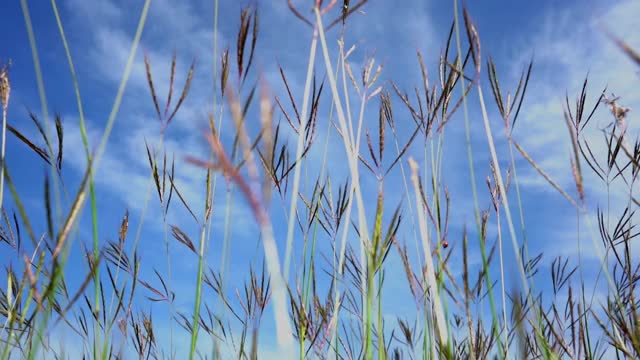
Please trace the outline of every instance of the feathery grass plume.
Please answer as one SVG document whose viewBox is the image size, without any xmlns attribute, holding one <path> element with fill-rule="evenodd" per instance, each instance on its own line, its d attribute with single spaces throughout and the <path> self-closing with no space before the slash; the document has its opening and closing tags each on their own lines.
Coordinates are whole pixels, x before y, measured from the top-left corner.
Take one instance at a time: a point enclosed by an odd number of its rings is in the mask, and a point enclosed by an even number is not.
<svg viewBox="0 0 640 360">
<path fill-rule="evenodd" d="M 167 228 L 167 215 L 174 188 L 178 196 L 187 209 L 198 223 L 197 219 L 178 191 L 173 181 L 175 174 L 174 162 L 172 162 L 170 172 L 167 166 L 167 154 L 165 150 L 162 157 L 162 167 L 161 171 L 158 158 L 162 149 L 151 150 L 145 139 L 145 144 L 152 177 L 159 197 L 160 206 L 163 214 L 162 218 L 165 238 L 165 249 L 167 260 L 167 281 L 169 289 L 173 289 L 172 278 L 172 265 L 169 247 L 169 238 Z M 165 133 L 169 125 L 176 115 L 188 94 L 194 74 L 195 60 L 192 63 L 188 71 L 184 86 L 176 104 L 171 112 L 169 112 L 173 96 L 177 59 L 174 51 L 171 61 L 168 92 L 163 112 L 161 109 L 154 84 L 149 57 L 145 54 L 144 61 L 146 78 L 158 119 L 160 123 L 160 146 L 161 148 L 165 138 Z M 170 343 L 171 351 L 173 351 L 173 323 L 175 310 L 171 301 L 171 307 L 169 312 L 170 322 Z M 178 241 L 182 240 L 181 233 L 177 233 L 174 229 L 173 234 Z M 168 196 L 166 190 L 166 182 L 168 176 L 170 183 Z"/>
<path fill-rule="evenodd" d="M 487 62 L 487 71 L 494 99 L 505 124 L 505 128 L 507 136 L 511 137 L 514 127 L 522 106 L 533 67 L 533 60 L 530 61 L 527 67 L 526 76 L 524 71 L 521 73 L 515 93 L 512 97 L 510 92 L 507 92 L 506 97 L 503 93 L 498 79 L 497 68 L 493 59 L 491 56 Z M 516 105 L 515 112 L 512 117 L 513 110 Z"/>
<path fill-rule="evenodd" d="M 238 80 L 244 80 L 252 62 L 257 39 L 258 27 L 258 14 L 256 9 L 252 11 L 252 7 L 247 7 L 241 10 L 239 31 L 237 37 L 237 56 L 236 58 L 238 74 Z M 250 51 L 246 72 L 244 72 L 244 53 L 247 39 L 249 34 L 249 29 L 253 19 L 253 26 L 252 39 Z"/>
<path fill-rule="evenodd" d="M 223 52 L 221 58 L 221 67 L 222 71 L 220 79 L 220 85 L 221 97 L 224 98 L 225 90 L 227 86 L 228 77 L 229 73 L 229 50 L 227 47 Z"/>
<path fill-rule="evenodd" d="M 3 65 L 0 69 L 0 101 L 2 105 L 3 112 L 6 112 L 8 107 L 11 89 L 9 77 L 9 69 L 11 62 Z"/>
<path fill-rule="evenodd" d="M 145 72 L 156 114 L 161 125 L 161 134 L 164 134 L 168 126 L 175 116 L 177 112 L 186 98 L 190 88 L 193 77 L 195 66 L 195 59 L 192 63 L 187 74 L 184 86 L 177 103 L 170 114 L 169 109 L 172 100 L 176 65 L 176 54 L 174 53 L 172 57 L 170 75 L 170 79 L 167 98 L 162 112 L 156 90 L 154 85 L 150 62 L 150 60 L 147 54 L 144 56 Z"/>
<path fill-rule="evenodd" d="M 50 139 L 37 116 L 30 111 L 29 116 L 30 118 L 36 126 L 47 148 L 45 148 L 38 146 L 23 133 L 8 123 L 6 127 L 13 135 L 26 145 L 49 165 L 53 166 L 57 173 L 60 175 L 62 170 L 63 150 L 63 145 L 64 129 L 62 125 L 62 120 L 60 116 L 56 115 L 55 121 L 58 151 L 55 155 L 55 159 L 51 159 L 54 154 Z"/>
<path fill-rule="evenodd" d="M 11 64 L 10 60 L 8 64 L 3 64 L 0 70 L 0 104 L 2 107 L 2 126 L 1 142 L 2 141 L 0 152 L 0 208 L 3 208 L 4 204 L 4 166 L 6 153 L 6 141 L 7 119 L 7 111 L 9 103 L 11 88 L 8 69 Z"/>
<path fill-rule="evenodd" d="M 605 27 L 601 25 L 600 27 L 603 31 L 620 49 L 624 53 L 634 62 L 638 65 L 640 65 L 640 53 L 639 53 L 628 45 L 625 41 L 615 36 Z"/>
</svg>

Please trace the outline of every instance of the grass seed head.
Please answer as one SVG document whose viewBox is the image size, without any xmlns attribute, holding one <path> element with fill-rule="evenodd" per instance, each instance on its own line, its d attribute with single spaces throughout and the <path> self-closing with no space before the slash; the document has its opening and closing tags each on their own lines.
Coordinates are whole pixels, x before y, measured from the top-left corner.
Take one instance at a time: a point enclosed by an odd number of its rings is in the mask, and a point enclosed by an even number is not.
<svg viewBox="0 0 640 360">
<path fill-rule="evenodd" d="M 10 94 L 10 88 L 11 90 L 10 83 L 8 73 L 8 69 L 10 65 L 10 61 L 9 63 L 3 66 L 0 70 L 0 100 L 2 104 L 3 111 L 6 112 L 8 105 Z"/>
</svg>

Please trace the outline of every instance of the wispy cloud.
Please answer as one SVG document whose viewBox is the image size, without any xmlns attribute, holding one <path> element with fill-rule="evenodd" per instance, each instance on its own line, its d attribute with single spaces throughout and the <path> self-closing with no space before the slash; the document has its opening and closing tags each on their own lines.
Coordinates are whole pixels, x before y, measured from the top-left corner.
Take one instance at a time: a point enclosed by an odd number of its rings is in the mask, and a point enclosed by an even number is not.
<svg viewBox="0 0 640 360">
<path fill-rule="evenodd" d="M 513 60 L 512 79 L 516 77 L 533 54 L 534 70 L 524 105 L 525 110 L 516 124 L 515 137 L 541 167 L 562 187 L 571 194 L 576 194 L 575 182 L 570 168 L 571 150 L 569 134 L 564 121 L 563 111 L 566 106 L 564 96 L 568 96 L 571 111 L 575 113 L 575 103 L 585 78 L 589 79 L 586 111 L 590 112 L 605 86 L 609 97 L 613 93 L 622 95 L 621 104 L 633 108 L 640 106 L 640 93 L 636 90 L 638 78 L 637 68 L 601 30 L 603 25 L 633 47 L 640 47 L 640 37 L 632 31 L 639 10 L 637 2 L 623 0 L 603 13 L 598 13 L 586 18 L 577 18 L 571 8 L 547 14 L 538 31 L 521 35 L 520 57 Z M 623 186 L 613 185 L 609 191 L 583 162 L 588 205 L 591 219 L 595 222 L 595 208 L 608 200 L 614 207 L 624 205 L 626 194 Z M 549 185 L 540 175 L 523 160 L 519 160 L 518 174 L 520 183 L 531 197 L 525 198 L 525 206 L 536 203 L 535 193 L 549 193 L 544 199 L 556 198 L 560 205 L 569 209 L 568 205 Z M 575 227 L 575 211 L 559 211 L 553 228 L 544 229 L 556 234 L 548 237 L 549 241 L 545 248 L 551 252 L 556 246 L 554 239 L 561 239 L 567 245 L 562 247 L 571 253 L 577 251 Z M 600 130 L 612 123 L 613 119 L 606 105 L 602 104 L 584 134 L 593 151 L 600 160 L 606 160 L 607 146 Z M 583 254 L 596 257 L 590 240 Z M 526 210 L 534 223 L 534 211 Z M 630 134 L 635 133 L 636 125 L 630 125 Z M 586 234 L 589 238 L 598 234 Z"/>
<path fill-rule="evenodd" d="M 146 155 L 145 141 L 154 149 L 160 146 L 160 124 L 154 112 L 145 72 L 144 55 L 149 56 L 156 89 L 162 102 L 170 85 L 169 70 L 174 50 L 178 58 L 173 104 L 194 58 L 197 68 L 189 96 L 162 142 L 169 159 L 175 158 L 177 187 L 200 221 L 204 206 L 204 171 L 183 161 L 187 155 L 206 159 L 210 151 L 201 134 L 210 113 L 222 114 L 225 133 L 233 127 L 224 104 L 212 110 L 211 99 L 219 87 L 213 76 L 214 51 L 213 38 L 218 35 L 219 52 L 228 45 L 235 54 L 236 23 L 239 17 L 239 6 L 229 1 L 222 4 L 219 32 L 214 34 L 211 3 L 207 1 L 175 2 L 160 0 L 152 2 L 151 12 L 112 138 L 95 177 L 99 190 L 99 204 L 107 205 L 107 215 L 118 219 L 125 206 L 137 217 L 146 209 L 145 226 L 141 240 L 153 266 L 164 262 L 163 220 Z M 573 102 L 587 73 L 590 80 L 588 106 L 596 100 L 602 88 L 623 95 L 623 105 L 640 108 L 637 69 L 598 28 L 602 24 L 636 48 L 640 48 L 640 35 L 636 33 L 640 3 L 622 0 L 603 13 L 577 19 L 573 8 L 543 14 L 544 22 L 534 25 L 534 32 L 493 34 L 482 41 L 509 44 L 493 55 L 505 66 L 506 82 L 512 84 L 533 55 L 534 71 L 514 136 L 546 172 L 571 194 L 576 191 L 569 163 L 571 149 L 562 111 L 565 91 Z M 408 92 L 422 81 L 415 50 L 423 51 L 432 82 L 438 81 L 434 68 L 449 28 L 436 28 L 437 20 L 432 8 L 417 0 L 404 2 L 374 2 L 354 16 L 345 46 L 358 45 L 350 62 L 356 72 L 370 54 L 386 66 L 378 83 L 390 88 L 391 79 Z M 77 55 L 87 112 L 90 144 L 97 145 L 107 116 L 102 109 L 110 105 L 127 60 L 141 4 L 112 0 L 91 4 L 81 0 L 70 0 L 64 4 L 71 29 L 81 46 L 71 48 Z M 260 37 L 253 72 L 261 74 L 289 112 L 293 114 L 277 65 L 282 65 L 300 110 L 311 29 L 294 19 L 283 0 L 273 4 L 260 4 Z M 517 154 L 519 182 L 522 187 L 528 236 L 536 251 L 544 251 L 547 257 L 576 254 L 576 236 L 591 236 L 583 231 L 575 234 L 575 211 Z M 466 225 L 472 238 L 475 230 L 462 116 L 456 116 L 445 136 L 443 179 L 451 192 L 450 243 L 459 250 L 462 246 L 462 230 Z M 328 135 L 327 166 L 334 189 L 349 176 L 343 144 L 334 128 L 329 127 L 330 92 L 325 82 L 315 145 L 304 162 L 303 192 L 308 193 L 325 157 L 324 143 Z M 237 189 L 231 198 L 232 248 L 231 290 L 246 277 L 247 264 L 255 263 L 259 237 L 253 214 Z M 490 206 L 484 177 L 489 174 L 489 158 L 475 94 L 469 98 L 475 166 L 482 208 Z M 73 103 L 63 110 L 65 134 L 65 162 L 77 175 L 85 171 L 86 161 Z M 388 260 L 386 293 L 384 309 L 392 310 L 411 296 L 404 280 L 404 270 L 394 248 Z M 193 294 L 196 260 L 187 250 L 174 243 L 171 248 L 174 264 L 174 290 L 179 294 Z M 219 176 L 213 223 L 209 264 L 217 270 L 220 264 L 228 184 Z M 409 201 L 415 212 L 412 186 L 407 199 L 397 165 L 396 172 L 384 181 L 387 210 L 401 203 L 407 211 Z M 195 241 L 200 231 L 175 196 L 167 222 L 180 225 Z M 275 197 L 271 208 L 279 248 L 284 249 L 286 215 L 290 203 Z M 412 131 L 413 123 L 392 91 L 401 140 Z M 376 179 L 362 179 L 369 220 L 375 208 Z M 377 130 L 377 99 L 373 99 L 364 114 L 364 128 Z M 406 240 L 409 249 L 414 247 L 411 218 L 406 210 L 399 240 Z M 502 154 L 508 153 L 500 119 L 492 109 L 491 118 Z M 281 121 L 284 137 L 293 151 L 297 138 L 277 109 L 275 121 Z M 606 189 L 595 186 L 587 187 L 591 209 L 604 197 Z M 604 105 L 594 120 L 593 128 L 602 128 L 612 121 Z M 318 83 L 326 78 L 323 57 L 319 51 L 315 62 Z M 589 133 L 598 154 L 606 154 L 599 131 Z M 498 229 L 493 212 L 487 233 L 491 242 L 497 238 Z M 183 296 L 175 306 L 189 313 L 192 308 L 192 299 Z M 256 110 L 251 107 L 247 125 L 252 135 L 258 132 L 258 121 L 250 116 Z M 407 154 L 422 160 L 423 144 L 414 144 Z M 339 31 L 333 29 L 328 40 L 335 56 Z M 479 265 L 480 256 L 472 244 L 470 266 Z M 351 91 L 352 118 L 357 119 L 358 100 Z M 459 257 L 450 261 L 455 270 L 462 271 Z M 264 347 L 264 356 L 276 358 L 275 350 Z M 322 243 L 318 250 L 330 255 L 330 244 Z M 232 83 L 236 84 L 235 58 L 232 62 Z M 359 239 L 351 234 L 348 241 L 356 247 Z M 257 78 L 249 77 L 243 95 Z M 188 341 L 181 333 L 179 340 L 186 350 Z M 306 12 L 307 0 L 295 3 Z M 295 249 L 300 250 L 303 239 L 296 238 Z M 362 153 L 369 155 L 363 140 Z M 617 194 L 616 205 L 624 194 Z M 586 252 L 594 260 L 595 252 Z M 589 174 L 587 183 L 596 178 Z M 267 319 L 264 328 L 273 324 Z M 387 149 L 394 147 L 388 139 Z"/>
</svg>

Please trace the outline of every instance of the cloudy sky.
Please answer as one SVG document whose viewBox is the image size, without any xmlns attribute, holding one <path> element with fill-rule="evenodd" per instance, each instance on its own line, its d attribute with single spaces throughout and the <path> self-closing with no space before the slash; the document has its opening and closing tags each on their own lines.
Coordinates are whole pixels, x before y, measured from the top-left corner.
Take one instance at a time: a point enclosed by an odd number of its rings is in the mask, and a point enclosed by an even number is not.
<svg viewBox="0 0 640 360">
<path fill-rule="evenodd" d="M 259 74 L 289 112 L 293 113 L 278 70 L 282 65 L 297 103 L 301 105 L 312 32 L 286 7 L 286 1 L 221 1 L 216 34 L 213 0 L 180 1 L 153 0 L 111 137 L 96 174 L 100 242 L 115 240 L 122 215 L 129 209 L 131 242 L 140 228 L 138 247 L 142 260 L 142 277 L 158 286 L 152 269 L 167 273 L 164 222 L 150 175 L 144 142 L 159 145 L 160 129 L 145 76 L 143 56 L 147 53 L 161 101 L 166 97 L 172 53 L 177 54 L 176 87 L 181 89 L 190 65 L 196 64 L 190 94 L 168 129 L 164 144 L 169 157 L 175 156 L 178 188 L 199 219 L 204 207 L 204 171 L 183 161 L 188 154 L 204 159 L 209 155 L 201 131 L 207 127 L 209 113 L 224 114 L 225 130 L 233 129 L 225 107 L 213 109 L 212 99 L 219 96 L 219 81 L 214 78 L 214 57 L 219 67 L 222 49 L 229 47 L 234 64 L 237 32 L 242 5 L 256 4 L 259 11 L 259 35 L 252 73 L 240 94 L 244 97 Z M 514 132 L 515 139 L 558 184 L 576 199 L 575 185 L 570 167 L 570 142 L 562 115 L 565 94 L 573 104 L 587 73 L 589 77 L 587 108 L 591 108 L 602 90 L 621 96 L 621 105 L 639 108 L 638 69 L 602 32 L 603 27 L 640 50 L 640 3 L 633 1 L 514 1 L 492 0 L 467 4 L 481 38 L 483 63 L 490 56 L 495 60 L 502 85 L 514 93 L 519 75 L 533 57 L 534 66 L 523 108 Z M 423 53 L 431 79 L 437 80 L 437 59 L 442 52 L 453 17 L 452 1 L 392 1 L 372 0 L 350 19 L 345 37 L 346 48 L 356 45 L 351 64 L 357 70 L 371 54 L 384 68 L 378 84 L 391 91 L 400 137 L 409 134 L 414 124 L 391 86 L 391 80 L 409 94 L 421 81 L 416 49 Z M 78 76 L 90 144 L 95 148 L 101 138 L 121 81 L 144 0 L 68 0 L 57 3 Z M 86 164 L 73 85 L 66 56 L 50 3 L 33 1 L 28 4 L 42 69 L 49 117 L 60 113 L 65 128 L 63 178 L 70 197 L 75 193 Z M 578 222 L 575 209 L 516 153 L 517 168 L 523 199 L 525 220 L 531 253 L 544 253 L 542 267 L 548 267 L 555 255 L 578 256 L 578 234 L 583 240 L 583 262 L 596 265 L 600 262 L 588 232 L 575 230 Z M 31 50 L 22 10 L 18 1 L 0 3 L 1 62 L 11 59 L 11 96 L 7 122 L 35 140 L 38 131 L 28 118 L 29 109 L 42 118 L 45 114 L 38 92 Z M 222 244 L 227 204 L 231 220 L 228 288 L 240 287 L 250 263 L 259 268 L 262 254 L 258 228 L 244 199 L 235 190 L 227 201 L 227 183 L 219 180 L 207 264 L 217 270 L 221 265 Z M 452 215 L 449 241 L 459 252 L 463 227 L 474 222 L 462 112 L 453 117 L 445 135 L 443 178 L 451 193 Z M 7 140 L 7 163 L 38 234 L 43 232 L 42 179 L 47 167 L 27 147 L 10 134 Z M 191 314 L 198 261 L 187 249 L 170 238 L 172 288 L 177 294 L 176 310 Z M 474 164 L 482 208 L 489 206 L 485 182 L 491 161 L 475 89 L 469 99 Z M 327 171 L 336 183 L 342 183 L 348 175 L 343 147 L 335 130 L 329 128 L 330 94 L 326 85 L 320 103 L 317 145 L 330 138 Z M 415 316 L 411 309 L 397 307 L 412 300 L 395 251 L 388 259 L 386 315 Z M 595 222 L 595 209 L 609 198 L 614 205 L 625 202 L 624 188 L 613 186 L 610 193 L 585 169 L 589 214 Z M 509 158 L 502 124 L 485 73 L 481 80 L 501 164 L 507 167 Z M 90 216 L 83 216 L 73 244 L 68 271 L 71 283 L 79 280 L 74 269 L 87 269 L 80 256 L 80 244 L 91 245 Z M 271 210 L 281 260 L 287 231 L 285 217 L 290 202 L 275 195 Z M 199 227 L 175 198 L 167 223 L 177 225 L 197 243 Z M 385 191 L 388 209 L 408 202 L 399 170 L 386 180 Z M 604 105 L 596 114 L 591 125 L 594 150 L 605 157 L 600 129 L 610 124 L 612 119 Z M 274 346 L 272 312 L 267 311 L 264 318 L 261 343 L 265 355 Z M 165 304 L 143 305 L 153 313 L 158 329 L 169 329 Z M 322 146 L 314 147 L 302 173 L 315 174 L 324 155 Z M 365 112 L 365 129 L 377 130 L 378 99 L 373 99 Z M 414 245 L 413 222 L 407 211 L 399 236 L 412 249 Z M 374 212 L 375 179 L 362 179 L 368 213 Z M 278 109 L 273 120 L 281 121 L 292 150 L 296 138 Z M 334 28 L 327 37 L 335 66 L 339 29 Z M 178 349 L 184 349 L 189 337 L 174 324 Z M 1 264 L 16 263 L 15 253 L 5 249 L 0 252 Z M 315 69 L 319 81 L 327 77 L 319 51 Z M 293 3 L 311 18 L 311 1 L 299 0 Z M 424 167 L 422 146 L 413 146 L 409 152 Z M 313 176 L 303 177 L 302 191 L 311 195 Z M 505 235 L 505 257 L 514 258 L 509 236 Z M 296 243 L 292 266 L 300 264 L 301 243 Z M 506 259 L 506 266 L 518 281 L 515 261 Z M 4 207 L 13 212 L 14 204 L 5 190 Z M 350 113 L 357 119 L 359 102 L 353 99 Z M 629 116 L 631 136 L 636 136 L 633 110 Z M 247 120 L 252 132 L 260 124 L 256 118 Z M 510 195 L 513 213 L 517 216 L 515 192 Z M 490 233 L 494 242 L 497 229 L 493 216 Z M 236 85 L 236 68 L 233 64 L 230 79 Z M 66 210 L 71 202 L 63 196 L 61 208 Z M 480 254 L 472 253 L 472 259 L 477 266 Z M 595 270 L 586 281 L 593 285 Z M 452 269 L 462 262 L 453 258 Z"/>
</svg>

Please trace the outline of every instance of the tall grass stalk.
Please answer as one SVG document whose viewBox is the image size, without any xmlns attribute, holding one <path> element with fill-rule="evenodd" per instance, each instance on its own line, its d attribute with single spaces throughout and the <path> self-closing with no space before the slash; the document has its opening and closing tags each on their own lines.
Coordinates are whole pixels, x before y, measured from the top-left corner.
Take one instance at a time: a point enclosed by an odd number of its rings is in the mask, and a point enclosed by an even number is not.
<svg viewBox="0 0 640 360">
<path fill-rule="evenodd" d="M 34 31 L 28 6 L 25 0 L 21 0 L 21 8 L 27 29 L 37 83 L 39 96 L 45 125 L 45 133 L 50 137 L 48 109 L 46 94 Z M 60 198 L 58 190 L 57 180 L 54 162 L 52 161 L 49 168 L 51 177 L 53 182 L 53 186 L 56 208 L 58 217 L 60 213 Z M 31 348 L 28 355 L 30 359 L 36 354 L 45 328 L 48 322 L 47 311 L 39 328 L 35 346 Z M 55 286 L 58 273 L 54 265 L 54 272 L 52 282 Z M 47 148 L 49 158 L 53 160 L 53 150 L 49 145 Z M 3 176 L 5 171 L 4 152 L 2 158 Z M 4 137 L 4 124 L 3 127 L 3 153 L 5 144 Z M 58 239 L 57 247 L 61 242 L 65 242 L 61 239 Z M 5 109 L 3 105 L 3 115 Z"/>
<path fill-rule="evenodd" d="M 352 191 L 355 195 L 358 208 L 360 236 L 361 254 L 361 268 L 364 268 L 363 263 L 365 262 L 364 253 L 365 246 L 369 243 L 369 238 L 364 210 L 364 206 L 362 196 L 360 189 L 357 161 L 358 143 L 354 145 L 348 136 L 349 132 L 347 126 L 345 114 L 340 100 L 336 82 L 333 76 L 334 71 L 332 67 L 320 13 L 317 7 L 314 9 L 323 52 L 326 69 L 328 76 L 334 103 L 336 107 L 337 113 L 347 155 L 352 179 Z M 367 292 L 371 289 L 365 289 L 366 283 L 362 278 L 361 282 L 363 289 L 363 303 Z M 363 307 L 363 317 L 365 318 L 371 313 L 369 308 Z M 366 354 L 371 344 L 364 344 Z M 372 329 L 362 329 L 367 333 Z M 349 227 L 345 225 L 345 233 Z M 364 278 L 364 271 L 362 275 Z"/>
<path fill-rule="evenodd" d="M 502 341 L 499 336 L 499 332 L 497 322 L 497 313 L 494 299 L 493 290 L 491 283 L 485 249 L 485 239 L 482 238 L 482 234 L 480 222 L 480 212 L 478 202 L 476 186 L 476 179 L 473 164 L 473 160 L 468 110 L 466 96 L 463 99 L 463 111 L 465 123 L 465 127 L 468 159 L 471 178 L 471 183 L 472 193 L 474 200 L 474 211 L 477 229 L 479 236 L 479 243 L 481 251 L 483 263 L 483 268 L 485 276 L 490 287 L 489 292 L 490 305 L 494 324 L 493 330 L 495 335 L 498 339 L 498 356 L 502 359 L 504 354 Z M 459 25 L 459 13 L 457 0 L 454 0 L 454 20 L 456 43 L 458 54 L 461 54 L 461 45 Z M 462 68 L 459 57 L 456 64 L 458 71 L 462 72 Z M 461 77 L 461 84 L 463 90 L 464 88 L 464 77 Z M 501 186 L 500 189 L 501 193 L 504 194 L 503 189 Z M 471 44 L 472 48 L 475 44 Z M 502 197 L 507 198 L 506 195 Z M 522 278 L 526 281 L 525 277 Z"/>
<path fill-rule="evenodd" d="M 74 88 L 78 110 L 79 118 L 79 126 L 86 157 L 88 165 L 92 163 L 92 158 L 87 135 L 84 113 L 78 80 L 71 54 L 57 6 L 56 1 L 51 0 L 52 6 L 61 38 L 65 51 L 70 70 Z M 98 220 L 97 205 L 94 180 L 93 179 L 93 173 L 89 173 L 89 186 L 91 206 L 92 224 L 93 252 L 94 260 L 99 257 Z M 100 308 L 100 274 L 99 269 L 97 266 L 94 273 L 94 307 L 98 312 Z M 95 343 L 98 347 L 97 334 L 98 327 L 94 327 L 94 333 L 96 333 Z M 103 348 L 102 354 L 105 355 L 106 346 L 108 342 L 105 340 L 105 348 Z M 96 355 L 94 350 L 94 356 Z"/>
<path fill-rule="evenodd" d="M 144 7 L 138 24 L 138 28 L 132 46 L 115 102 L 112 108 L 100 145 L 97 150 L 96 155 L 92 161 L 88 163 L 89 174 L 94 174 L 105 147 L 115 120 L 122 98 L 125 86 L 132 68 L 133 59 L 144 25 L 150 2 L 151 1 L 147 0 Z M 21 4 L 29 36 L 34 63 L 45 124 L 48 134 L 48 118 L 46 98 L 38 54 L 30 18 L 28 7 L 25 0 L 21 0 Z M 56 249 L 54 253 L 54 259 L 62 248 L 69 233 L 70 227 L 77 218 L 84 202 L 86 198 L 84 195 L 87 182 L 84 182 L 79 190 L 75 201 L 57 240 Z M 33 358 L 42 338 L 42 332 L 48 322 L 46 314 L 50 312 L 50 308 L 45 314 L 44 318 L 34 345 L 30 350 L 29 357 Z M 60 275 L 60 268 L 54 266 L 54 271 L 49 288 L 55 287 L 57 281 Z M 51 171 L 54 184 L 54 191 L 56 194 L 56 204 L 60 203 L 58 194 L 54 167 L 54 163 L 51 161 Z M 99 282 L 95 282 L 96 290 L 94 294 L 96 307 L 97 312 L 100 310 L 98 293 Z M 98 358 L 98 351 L 99 345 L 97 335 L 94 339 L 94 357 Z M 49 147 L 49 156 L 53 160 L 53 153 Z M 97 334 L 97 325 L 94 326 L 94 334 Z M 94 246 L 94 251 L 98 250 Z"/>
<path fill-rule="evenodd" d="M 418 221 L 426 268 L 426 285 L 429 293 L 433 308 L 433 314 L 435 322 L 435 326 L 440 344 L 448 345 L 449 338 L 444 314 L 439 293 L 439 288 L 435 273 L 435 269 L 431 252 L 431 247 L 429 235 L 427 231 L 427 222 L 423 211 L 418 211 Z M 415 191 L 416 208 L 421 210 L 420 185 L 418 175 L 419 168 L 415 160 L 410 158 L 409 163 L 412 173 L 411 177 Z M 432 343 L 432 352 L 434 352 L 435 343 Z"/>
<path fill-rule="evenodd" d="M 295 157 L 296 161 L 301 160 L 304 147 L 305 130 L 307 125 L 307 115 L 309 104 L 309 99 L 311 83 L 313 75 L 317 44 L 317 33 L 314 29 L 309 52 L 308 63 L 304 88 L 303 98 L 298 136 Z M 295 167 L 291 200 L 288 220 L 284 269 L 284 278 L 287 283 L 289 279 L 289 272 L 291 260 L 291 254 L 293 245 L 294 225 L 296 214 L 301 171 L 302 165 L 302 161 Z"/>
<path fill-rule="evenodd" d="M 9 77 L 9 73 L 8 68 L 10 64 L 5 64 L 0 69 L 0 104 L 2 108 L 1 116 L 2 116 L 1 142 L 2 141 L 0 152 L 0 208 L 2 208 L 4 203 L 4 167 L 6 151 L 6 139 L 7 117 L 7 112 L 10 96 L 10 91 L 11 87 Z"/>
</svg>

